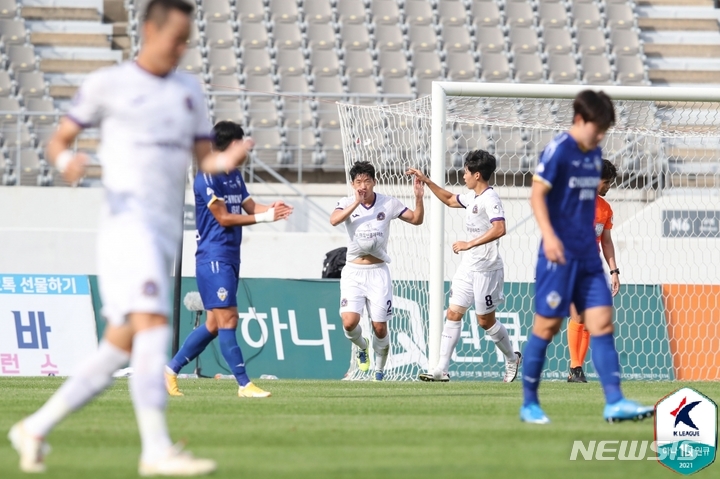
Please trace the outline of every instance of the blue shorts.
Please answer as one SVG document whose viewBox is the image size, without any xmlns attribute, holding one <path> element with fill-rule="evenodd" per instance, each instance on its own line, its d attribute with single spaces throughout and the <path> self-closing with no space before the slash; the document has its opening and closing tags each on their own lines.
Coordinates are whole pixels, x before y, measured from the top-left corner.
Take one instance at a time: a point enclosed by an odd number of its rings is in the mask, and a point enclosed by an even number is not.
<svg viewBox="0 0 720 479">
<path fill-rule="evenodd" d="M 205 310 L 233 307 L 237 306 L 237 291 L 239 280 L 239 265 L 215 261 L 196 265 L 196 279 L 199 291 Z"/>
<path fill-rule="evenodd" d="M 538 259 L 536 272 L 535 309 L 537 314 L 550 318 L 563 318 L 569 316 L 569 308 L 571 303 L 575 304 L 578 314 L 592 307 L 612 306 L 612 296 L 602 266 L 600 257 L 595 255 L 591 257 L 576 259 L 567 259 L 565 265 L 549 262 L 542 254 Z"/>
</svg>

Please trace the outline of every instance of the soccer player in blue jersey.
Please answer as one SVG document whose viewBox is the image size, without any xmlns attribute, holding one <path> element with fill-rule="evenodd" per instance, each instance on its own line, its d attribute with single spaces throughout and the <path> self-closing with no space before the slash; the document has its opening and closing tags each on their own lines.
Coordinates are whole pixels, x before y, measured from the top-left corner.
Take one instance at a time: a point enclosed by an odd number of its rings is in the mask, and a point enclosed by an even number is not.
<svg viewBox="0 0 720 479">
<path fill-rule="evenodd" d="M 198 327 L 188 336 L 181 348 L 166 368 L 166 386 L 170 396 L 182 396 L 177 383 L 177 373 L 187 364 L 198 356 L 215 337 L 219 338 L 221 352 L 239 385 L 238 397 L 269 397 L 270 393 L 253 384 L 248 377 L 242 353 L 236 338 L 238 315 L 236 294 L 238 286 L 242 232 L 243 226 L 266 222 L 272 222 L 287 218 L 293 209 L 282 202 L 276 202 L 269 206 L 257 204 L 250 196 L 239 170 L 234 169 L 226 174 L 216 174 L 198 173 L 194 183 L 198 244 L 196 255 L 196 273 L 198 288 L 205 308 L 208 312 L 205 324 Z M 241 126 L 229 121 L 221 121 L 214 126 L 214 149 L 224 151 L 234 143 L 243 140 L 243 131 Z"/>
<path fill-rule="evenodd" d="M 524 349 L 523 380 L 524 403 L 520 410 L 520 419 L 525 422 L 543 424 L 550 421 L 539 406 L 538 390 L 547 348 L 554 335 L 559 332 L 563 318 L 568 316 L 570 304 L 574 303 L 592 337 L 592 359 L 604 391 L 606 402 L 604 417 L 608 422 L 643 419 L 653 415 L 654 409 L 623 398 L 620 385 L 621 375 L 618 355 L 614 344 L 612 316 L 612 296 L 606 281 L 595 241 L 595 203 L 602 170 L 602 153 L 599 145 L 608 129 L 616 122 L 612 100 L 602 92 L 586 90 L 578 94 L 573 102 L 574 115 L 573 124 L 569 131 L 559 135 L 548 144 L 541 155 L 534 178 L 531 194 L 531 205 L 542 236 L 536 272 L 535 315 L 532 333 Z"/>
</svg>

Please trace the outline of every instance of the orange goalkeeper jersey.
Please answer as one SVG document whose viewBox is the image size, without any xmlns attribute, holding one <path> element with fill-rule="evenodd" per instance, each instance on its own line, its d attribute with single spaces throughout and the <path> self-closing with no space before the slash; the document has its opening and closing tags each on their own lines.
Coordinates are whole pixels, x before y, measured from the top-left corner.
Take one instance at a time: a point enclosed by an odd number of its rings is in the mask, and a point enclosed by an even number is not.
<svg viewBox="0 0 720 479">
<path fill-rule="evenodd" d="M 613 212 L 611 207 L 607 201 L 599 195 L 596 202 L 595 226 L 596 240 L 599 245 L 603 231 L 612 229 L 613 223 Z"/>
</svg>

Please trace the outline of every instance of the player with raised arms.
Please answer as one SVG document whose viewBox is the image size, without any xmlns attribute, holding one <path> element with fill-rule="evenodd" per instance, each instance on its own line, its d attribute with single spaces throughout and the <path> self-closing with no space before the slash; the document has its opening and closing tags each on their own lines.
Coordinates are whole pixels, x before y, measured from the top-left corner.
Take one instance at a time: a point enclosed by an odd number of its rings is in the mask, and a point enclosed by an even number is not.
<svg viewBox="0 0 720 479">
<path fill-rule="evenodd" d="M 550 422 L 539 404 L 538 391 L 547 348 L 554 335 L 559 332 L 563 318 L 568 316 L 570 304 L 574 303 L 592 337 L 592 358 L 605 395 L 606 403 L 603 414 L 606 421 L 639 420 L 653 415 L 654 409 L 624 398 L 621 389 L 621 371 L 614 340 L 612 299 L 597 250 L 595 235 L 595 203 L 602 170 L 602 153 L 599 145 L 608 130 L 615 122 L 615 113 L 611 99 L 602 92 L 584 90 L 577 95 L 573 103 L 573 125 L 568 131 L 557 136 L 543 150 L 537 167 L 531 192 L 531 204 L 542 238 L 536 270 L 535 315 L 532 331 L 524 350 L 523 381 L 524 402 L 520 410 L 520 419 L 525 422 L 543 424 Z"/>
<path fill-rule="evenodd" d="M 187 364 L 201 354 L 215 337 L 219 338 L 221 352 L 237 381 L 239 397 L 269 397 L 270 393 L 263 390 L 251 382 L 246 371 L 244 358 L 237 341 L 236 332 L 238 320 L 237 291 L 239 284 L 240 254 L 243 226 L 266 222 L 272 222 L 287 218 L 293 209 L 280 200 L 268 206 L 255 203 L 249 193 L 239 170 L 234 169 L 228 173 L 211 174 L 199 172 L 194 180 L 195 207 L 197 227 L 196 278 L 204 309 L 208 310 L 206 323 L 193 330 L 166 368 L 165 376 L 168 393 L 172 396 L 183 396 L 178 387 L 177 374 Z M 236 142 L 242 142 L 244 134 L 242 127 L 230 121 L 220 121 L 214 127 L 214 149 L 223 152 Z"/>
<path fill-rule="evenodd" d="M 506 234 L 506 224 L 503 205 L 499 195 L 488 183 L 496 168 L 497 162 L 494 156 L 483 149 L 467 152 L 464 164 L 464 182 L 469 191 L 461 195 L 456 195 L 438 186 L 419 170 L 413 169 L 408 170 L 429 187 L 433 194 L 450 208 L 465 208 L 465 228 L 468 234 L 468 241 L 458 241 L 451 245 L 454 253 L 464 252 L 460 266 L 453 277 L 447 314 L 441 338 L 440 359 L 434 370 L 419 375 L 419 379 L 432 382 L 436 381 L 445 382 L 449 381 L 448 367 L 461 334 L 463 317 L 470 306 L 474 305 L 478 323 L 505 357 L 504 383 L 516 380 L 522 354 L 514 352 L 505 326 L 495 318 L 495 309 L 504 302 L 504 264 L 499 252 L 499 239 Z"/>
<path fill-rule="evenodd" d="M 98 348 L 40 409 L 11 428 L 8 437 L 20 456 L 20 469 L 28 473 L 45 471 L 46 437 L 59 422 L 111 385 L 113 372 L 129 363 L 134 370 L 129 382 L 142 445 L 139 475 L 202 475 L 217 469 L 213 460 L 195 458 L 172 444 L 167 428 L 165 413 L 167 398 L 163 376 L 171 334 L 167 319 L 169 312 L 169 272 L 181 239 L 186 174 L 194 154 L 202 170 L 213 173 L 230 171 L 243 161 L 253 143 L 248 139 L 234 144 L 223 152 L 213 152 L 211 148 L 212 131 L 201 86 L 194 78 L 174 70 L 185 51 L 193 17 L 193 5 L 182 0 L 150 0 L 145 9 L 142 26 L 143 40 L 137 60 L 99 70 L 89 75 L 80 88 L 69 111 L 48 143 L 46 156 L 68 182 L 75 183 L 83 177 L 88 157 L 70 150 L 83 128 L 98 125 L 102 133 L 99 156 L 103 169 L 102 181 L 105 192 L 97 242 L 98 277 L 106 327 Z"/>
<path fill-rule="evenodd" d="M 609 203 L 604 199 L 617 175 L 617 168 L 608 160 L 604 158 L 600 183 L 597 190 L 598 196 L 596 201 L 595 224 L 596 241 L 609 267 L 611 292 L 613 297 L 619 292 L 620 283 L 619 278 L 620 272 L 615 259 L 615 250 L 611 233 L 613 225 L 613 212 Z M 571 361 L 568 382 L 586 383 L 587 381 L 582 367 L 589 347 L 590 333 L 585 329 L 583 319 L 577 312 L 575 306 L 571 304 L 570 313 L 570 318 L 567 329 L 567 338 Z"/>
<path fill-rule="evenodd" d="M 346 264 L 341 273 L 340 288 L 340 311 L 345 335 L 357 348 L 357 361 L 360 371 L 368 371 L 370 364 L 368 349 L 371 341 L 363 335 L 360 320 L 363 309 L 367 308 L 374 332 L 372 344 L 375 355 L 375 380 L 384 380 L 384 369 L 389 353 L 390 343 L 387 322 L 392 316 L 392 305 L 393 289 L 388 264 L 391 260 L 387 252 L 387 247 L 391 221 L 398 218 L 413 225 L 422 225 L 424 214 L 423 196 L 424 192 L 423 182 L 414 179 L 415 210 L 409 210 L 399 199 L 374 192 L 376 174 L 374 166 L 366 161 L 357 161 L 350 170 L 351 185 L 355 194 L 341 199 L 330 217 L 330 223 L 334 226 L 344 223 L 348 236 Z"/>
</svg>

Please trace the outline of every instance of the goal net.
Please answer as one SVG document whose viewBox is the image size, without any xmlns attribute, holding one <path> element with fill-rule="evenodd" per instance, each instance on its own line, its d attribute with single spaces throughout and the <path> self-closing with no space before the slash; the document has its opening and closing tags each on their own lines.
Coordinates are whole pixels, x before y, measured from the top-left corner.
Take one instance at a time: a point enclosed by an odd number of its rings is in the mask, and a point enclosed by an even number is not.
<svg viewBox="0 0 720 479">
<path fill-rule="evenodd" d="M 614 100 L 617 122 L 602 144 L 605 157 L 618 167 L 618 177 L 606 197 L 614 211 L 613 237 L 622 285 L 615 299 L 615 337 L 625 379 L 720 380 L 720 128 L 720 94 L 709 90 L 613 86 L 603 88 Z M 377 106 L 339 105 L 346 171 L 358 160 L 372 161 L 378 172 L 376 191 L 397 197 L 413 207 L 412 179 L 405 174 L 407 167 L 421 168 L 454 194 L 466 191 L 462 178 L 465 153 L 482 148 L 497 156 L 498 168 L 491 182 L 505 204 L 507 234 L 499 241 L 505 265 L 505 303 L 498 308 L 497 317 L 507 328 L 516 349 L 521 351 L 530 333 L 534 308 L 534 270 L 540 237 L 528 202 L 533 172 L 542 148 L 556 135 L 572 124 L 572 99 L 582 86 L 435 83 L 433 96 L 398 104 Z M 450 250 L 453 242 L 466 239 L 463 209 L 447 209 L 425 189 L 425 223 L 418 227 L 394 221 L 389 242 L 390 266 L 394 287 L 394 316 L 389 325 L 392 346 L 385 379 L 410 380 L 436 363 L 450 282 L 461 258 Z M 462 335 L 449 369 L 451 378 L 501 380 L 505 360 L 477 324 L 472 307 L 463 320 Z M 565 379 L 570 368 L 565 326 L 549 346 L 544 378 Z M 371 379 L 373 375 L 358 371 L 352 350 L 348 379 Z M 588 353 L 585 370 L 589 379 L 597 378 Z M 371 331 L 366 316 L 362 330 Z"/>
</svg>

